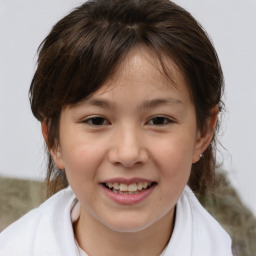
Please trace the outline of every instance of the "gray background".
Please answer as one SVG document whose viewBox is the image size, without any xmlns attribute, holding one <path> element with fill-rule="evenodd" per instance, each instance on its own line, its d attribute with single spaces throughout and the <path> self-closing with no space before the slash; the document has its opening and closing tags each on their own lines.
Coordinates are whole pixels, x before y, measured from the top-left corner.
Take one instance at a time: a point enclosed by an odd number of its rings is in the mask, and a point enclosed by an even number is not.
<svg viewBox="0 0 256 256">
<path fill-rule="evenodd" d="M 235 0 L 182 0 L 174 1 L 189 10 L 203 26 L 211 37 L 219 55 L 225 76 L 226 86 L 225 100 L 227 110 L 223 118 L 220 140 L 224 148 L 220 148 L 218 156 L 219 161 L 223 161 L 232 183 L 238 190 L 244 202 L 256 214 L 255 186 L 256 174 L 256 116 L 255 112 L 256 104 L 256 4 L 256 0 L 239 1 Z M 83 1 L 73 0 L 0 0 L 0 175 L 4 176 L 34 179 L 39 180 L 44 178 L 44 171 L 43 142 L 40 132 L 40 125 L 31 114 L 28 98 L 28 90 L 35 67 L 37 47 L 58 20 Z"/>
</svg>

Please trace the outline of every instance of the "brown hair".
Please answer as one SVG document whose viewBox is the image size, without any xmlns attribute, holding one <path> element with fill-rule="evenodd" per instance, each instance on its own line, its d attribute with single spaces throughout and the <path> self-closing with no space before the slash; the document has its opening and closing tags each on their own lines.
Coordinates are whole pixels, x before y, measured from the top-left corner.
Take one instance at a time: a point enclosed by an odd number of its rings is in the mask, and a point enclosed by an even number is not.
<svg viewBox="0 0 256 256">
<path fill-rule="evenodd" d="M 200 129 L 204 129 L 205 122 L 212 108 L 217 105 L 222 106 L 221 98 L 223 90 L 223 75 L 217 55 L 213 46 L 206 33 L 194 18 L 187 11 L 168 0 L 92 0 L 83 4 L 57 23 L 39 47 L 38 65 L 31 84 L 30 91 L 31 108 L 34 115 L 39 121 L 46 121 L 48 128 L 48 147 L 53 148 L 57 145 L 59 138 L 59 120 L 61 111 L 64 106 L 76 104 L 99 89 L 114 72 L 119 63 L 123 60 L 130 49 L 140 44 L 149 47 L 156 54 L 166 74 L 170 76 L 162 58 L 167 56 L 175 62 L 183 74 L 195 106 L 198 125 Z M 213 183 L 215 170 L 215 137 L 208 147 L 200 161 L 193 165 L 189 185 L 196 193 L 204 190 Z M 48 169 L 46 181 L 48 197 L 67 186 L 68 182 L 64 171 L 58 169 L 55 165 L 48 149 Z"/>
</svg>

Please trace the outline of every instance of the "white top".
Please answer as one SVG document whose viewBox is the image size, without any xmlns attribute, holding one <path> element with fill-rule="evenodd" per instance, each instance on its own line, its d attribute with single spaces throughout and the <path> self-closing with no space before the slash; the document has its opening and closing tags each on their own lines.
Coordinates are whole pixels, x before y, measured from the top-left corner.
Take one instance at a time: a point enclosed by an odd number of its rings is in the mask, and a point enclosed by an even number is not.
<svg viewBox="0 0 256 256">
<path fill-rule="evenodd" d="M 59 192 L 47 200 L 38 208 L 31 211 L 10 226 L 0 234 L 0 255 L 3 256 L 59 256 L 76 256 L 86 254 L 80 250 L 76 243 L 72 225 L 71 213 L 74 206 L 78 202 L 70 187 Z M 175 224 L 172 236 L 165 250 L 161 255 L 168 256 L 232 256 L 231 247 L 231 241 L 228 235 L 209 213 L 200 204 L 191 190 L 186 186 L 177 204 Z"/>
</svg>

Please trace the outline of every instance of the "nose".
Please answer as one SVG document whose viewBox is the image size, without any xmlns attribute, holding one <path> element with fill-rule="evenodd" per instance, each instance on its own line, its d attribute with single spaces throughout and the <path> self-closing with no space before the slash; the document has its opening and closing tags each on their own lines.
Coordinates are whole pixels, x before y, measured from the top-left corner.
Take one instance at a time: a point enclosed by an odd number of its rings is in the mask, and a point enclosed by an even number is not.
<svg viewBox="0 0 256 256">
<path fill-rule="evenodd" d="M 128 168 L 145 164 L 148 160 L 148 154 L 145 146 L 143 142 L 141 134 L 134 128 L 130 127 L 124 127 L 116 131 L 112 138 L 111 144 L 111 148 L 109 152 L 109 159 L 112 164 L 122 166 Z"/>
</svg>

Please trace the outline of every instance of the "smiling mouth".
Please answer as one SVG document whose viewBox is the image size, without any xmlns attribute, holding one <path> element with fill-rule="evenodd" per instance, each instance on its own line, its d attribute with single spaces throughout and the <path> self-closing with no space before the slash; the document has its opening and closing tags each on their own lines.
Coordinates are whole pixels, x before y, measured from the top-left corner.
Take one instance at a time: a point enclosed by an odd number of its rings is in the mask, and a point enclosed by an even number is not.
<svg viewBox="0 0 256 256">
<path fill-rule="evenodd" d="M 115 193 L 120 194 L 125 194 L 130 195 L 137 194 L 149 189 L 153 186 L 156 185 L 156 182 L 141 182 L 129 184 L 119 183 L 116 182 L 114 183 L 107 182 L 102 184 L 108 189 Z"/>
</svg>

